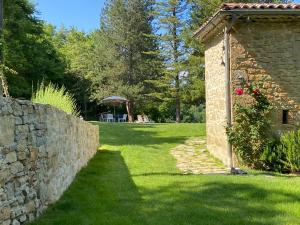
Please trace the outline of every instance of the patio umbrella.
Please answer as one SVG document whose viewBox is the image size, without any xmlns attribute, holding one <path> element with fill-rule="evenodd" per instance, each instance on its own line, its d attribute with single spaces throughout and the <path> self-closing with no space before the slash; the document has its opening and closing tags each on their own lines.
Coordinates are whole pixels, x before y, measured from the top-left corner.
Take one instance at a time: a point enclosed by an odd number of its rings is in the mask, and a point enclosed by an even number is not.
<svg viewBox="0 0 300 225">
<path fill-rule="evenodd" d="M 118 96 L 111 96 L 104 98 L 101 102 L 101 103 L 106 104 L 110 104 L 114 106 L 114 117 L 115 115 L 115 106 L 119 105 L 123 103 L 126 103 L 128 100 L 125 98 Z"/>
</svg>

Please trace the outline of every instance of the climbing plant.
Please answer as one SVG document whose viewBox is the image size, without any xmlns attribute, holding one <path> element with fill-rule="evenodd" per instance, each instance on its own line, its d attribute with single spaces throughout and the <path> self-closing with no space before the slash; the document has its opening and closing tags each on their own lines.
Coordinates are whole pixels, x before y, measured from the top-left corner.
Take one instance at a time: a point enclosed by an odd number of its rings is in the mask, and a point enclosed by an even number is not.
<svg viewBox="0 0 300 225">
<path fill-rule="evenodd" d="M 255 82 L 249 82 L 243 81 L 239 87 L 235 89 L 235 93 L 236 97 L 233 109 L 234 117 L 234 121 L 232 125 L 227 127 L 227 134 L 229 138 L 229 142 L 233 145 L 234 150 L 240 162 L 252 168 L 262 168 L 262 163 L 260 159 L 264 149 L 270 143 L 270 123 L 271 123 L 269 115 L 273 107 L 263 92 L 261 83 Z"/>
</svg>

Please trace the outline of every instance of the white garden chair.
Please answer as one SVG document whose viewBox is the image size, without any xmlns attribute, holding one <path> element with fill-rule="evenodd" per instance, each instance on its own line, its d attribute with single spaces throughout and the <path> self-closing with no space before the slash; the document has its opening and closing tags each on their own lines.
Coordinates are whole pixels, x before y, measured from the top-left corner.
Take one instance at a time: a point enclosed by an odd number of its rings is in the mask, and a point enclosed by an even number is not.
<svg viewBox="0 0 300 225">
<path fill-rule="evenodd" d="M 109 122 L 114 122 L 114 119 L 113 114 L 107 114 L 106 121 Z"/>
<path fill-rule="evenodd" d="M 123 114 L 123 117 L 122 118 L 118 118 L 118 122 L 126 122 L 127 118 L 127 114 Z"/>
</svg>

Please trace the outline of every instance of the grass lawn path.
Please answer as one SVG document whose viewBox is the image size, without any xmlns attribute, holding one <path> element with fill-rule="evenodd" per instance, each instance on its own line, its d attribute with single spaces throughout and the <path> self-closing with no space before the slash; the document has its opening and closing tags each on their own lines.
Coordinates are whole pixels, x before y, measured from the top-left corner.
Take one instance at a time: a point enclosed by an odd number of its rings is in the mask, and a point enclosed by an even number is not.
<svg viewBox="0 0 300 225">
<path fill-rule="evenodd" d="M 150 125 L 128 124 L 99 124 L 100 130 L 101 149 L 85 168 L 78 174 L 74 182 L 59 201 L 48 209 L 42 216 L 30 225 L 264 225 L 300 225 L 300 177 L 270 176 L 259 173 L 255 173 L 245 176 L 211 175 L 184 175 L 176 167 L 176 160 L 170 153 L 171 149 L 183 143 L 191 137 L 205 136 L 205 124 L 160 124 Z"/>
</svg>

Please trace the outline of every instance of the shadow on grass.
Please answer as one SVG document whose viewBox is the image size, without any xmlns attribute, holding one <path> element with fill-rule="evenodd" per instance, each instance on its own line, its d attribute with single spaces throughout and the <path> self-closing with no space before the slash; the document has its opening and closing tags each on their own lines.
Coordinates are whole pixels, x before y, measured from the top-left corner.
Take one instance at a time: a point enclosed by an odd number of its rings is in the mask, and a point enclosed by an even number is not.
<svg viewBox="0 0 300 225">
<path fill-rule="evenodd" d="M 138 145 L 155 147 L 165 143 L 171 144 L 176 143 L 182 143 L 191 137 L 190 135 L 177 131 L 175 135 L 171 135 L 163 136 L 161 131 L 159 131 L 158 127 L 165 127 L 166 124 L 160 125 L 162 124 L 139 124 L 117 123 L 101 123 L 93 122 L 94 125 L 98 125 L 99 127 L 101 144 L 113 145 L 114 146 L 134 145 Z M 167 129 L 172 129 L 172 127 L 168 127 Z M 201 132 L 199 129 L 199 136 Z M 169 126 L 173 126 L 170 123 Z M 173 127 L 177 129 L 179 127 Z M 174 126 L 177 124 L 173 124 Z"/>
<path fill-rule="evenodd" d="M 42 217 L 31 225 L 86 225 L 109 224 L 142 224 L 139 212 L 141 201 L 140 195 L 130 176 L 128 169 L 119 151 L 108 151 L 102 150 L 97 153 L 93 159 L 89 162 L 88 166 L 80 171 L 72 184 L 57 203 L 48 208 Z"/>
<path fill-rule="evenodd" d="M 213 177 L 199 176 L 189 176 L 182 180 L 182 175 L 172 174 L 150 174 L 131 176 L 122 156 L 118 151 L 103 151 L 97 153 L 87 166 L 77 176 L 74 182 L 57 203 L 49 208 L 43 216 L 33 224 L 38 225 L 164 225 L 251 225 L 295 224 L 292 217 L 279 210 L 278 205 L 289 205 L 300 201 L 299 195 L 274 190 L 270 191 L 252 184 L 239 183 L 235 180 L 217 176 Z M 289 219 L 288 223 L 278 222 L 278 215 Z M 137 179 L 138 187 L 134 182 L 132 178 Z"/>
<path fill-rule="evenodd" d="M 229 182 L 225 183 L 216 181 L 214 182 L 209 182 L 198 185 L 190 186 L 180 182 L 175 182 L 168 186 L 154 190 L 144 189 L 142 193 L 147 196 L 151 196 L 151 200 L 145 204 L 150 205 L 155 205 L 149 213 L 148 220 L 149 224 L 166 225 L 168 224 L 163 218 L 168 218 L 169 224 L 186 225 L 190 224 L 195 225 L 238 225 L 242 224 L 253 225 L 295 224 L 299 224 L 300 218 L 298 214 L 297 218 L 287 214 L 289 213 L 288 205 L 292 205 L 300 201 L 299 195 L 289 193 L 282 191 L 269 191 L 251 184 L 241 184 Z M 278 210 L 278 205 L 285 207 L 285 211 Z"/>
</svg>

